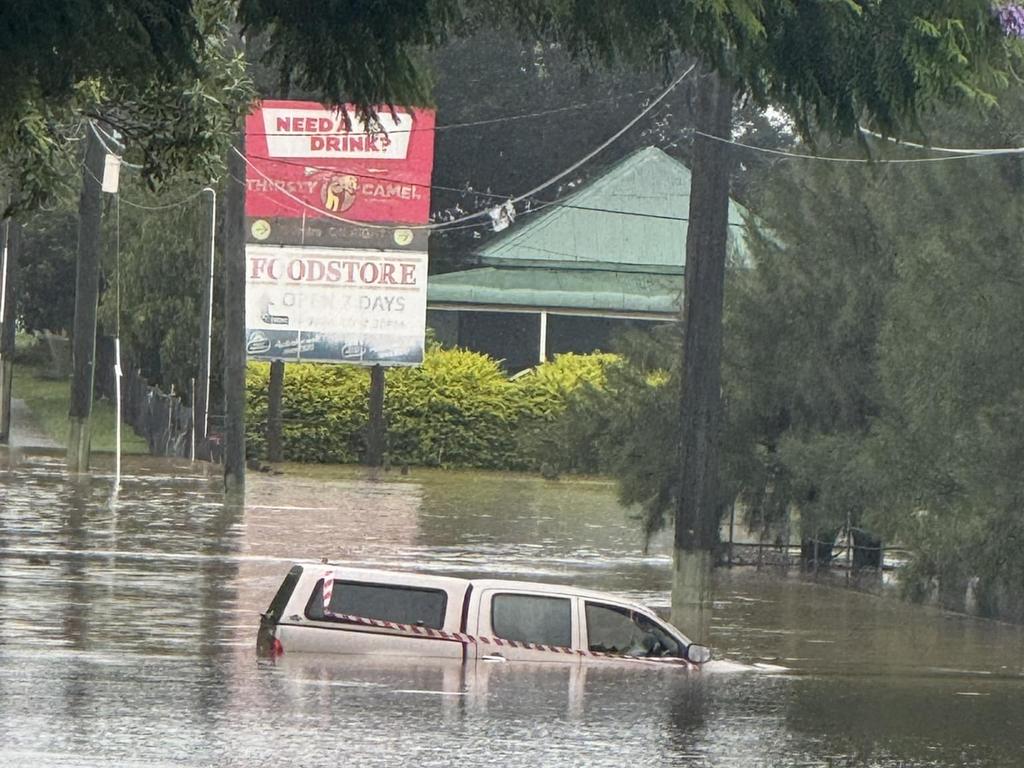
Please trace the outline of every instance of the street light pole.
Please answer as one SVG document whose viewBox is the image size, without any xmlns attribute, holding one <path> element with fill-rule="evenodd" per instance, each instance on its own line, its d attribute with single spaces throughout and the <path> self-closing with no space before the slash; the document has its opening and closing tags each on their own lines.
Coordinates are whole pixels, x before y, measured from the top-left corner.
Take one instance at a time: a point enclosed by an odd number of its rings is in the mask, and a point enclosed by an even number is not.
<svg viewBox="0 0 1024 768">
<path fill-rule="evenodd" d="M 215 268 L 215 242 L 217 207 L 217 193 L 212 187 L 206 187 L 201 191 L 210 195 L 210 218 L 204 241 L 207 258 L 207 277 L 203 299 L 202 312 L 200 320 L 200 336 L 202 345 L 199 369 L 198 382 L 194 397 L 196 444 L 202 443 L 209 435 L 209 407 L 211 385 L 213 320 L 213 299 Z"/>
</svg>

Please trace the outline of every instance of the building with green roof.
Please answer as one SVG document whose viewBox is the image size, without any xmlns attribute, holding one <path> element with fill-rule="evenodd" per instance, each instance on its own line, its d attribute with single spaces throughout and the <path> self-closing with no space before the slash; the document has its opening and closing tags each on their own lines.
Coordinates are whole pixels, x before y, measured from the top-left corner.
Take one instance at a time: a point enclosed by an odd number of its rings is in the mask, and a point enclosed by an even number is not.
<svg viewBox="0 0 1024 768">
<path fill-rule="evenodd" d="M 479 268 L 431 276 L 428 286 L 428 322 L 442 342 L 479 350 L 504 360 L 510 372 L 526 368 L 557 353 L 605 350 L 614 331 L 624 326 L 676 320 L 681 312 L 691 176 L 688 168 L 656 147 L 636 151 L 578 191 L 533 213 L 522 213 L 510 227 L 478 252 Z M 734 263 L 747 262 L 742 234 L 744 209 L 733 201 L 730 207 L 729 259 Z"/>
</svg>

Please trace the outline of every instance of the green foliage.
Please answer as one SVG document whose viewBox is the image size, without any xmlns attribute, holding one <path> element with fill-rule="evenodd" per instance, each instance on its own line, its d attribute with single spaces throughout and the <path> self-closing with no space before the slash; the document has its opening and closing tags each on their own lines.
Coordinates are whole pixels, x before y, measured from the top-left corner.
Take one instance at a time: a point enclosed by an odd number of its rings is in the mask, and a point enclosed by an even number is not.
<svg viewBox="0 0 1024 768">
<path fill-rule="evenodd" d="M 209 226 L 209 196 L 199 194 L 190 183 L 169 183 L 159 196 L 148 192 L 139 176 L 124 175 L 121 192 L 136 205 L 121 204 L 119 211 L 111 200 L 104 218 L 104 229 L 102 266 L 104 279 L 98 317 L 103 333 L 114 335 L 119 329 L 126 365 L 140 369 L 144 377 L 168 391 L 172 386 L 189 401 L 192 379 L 198 375 L 198 364 L 203 345 L 200 336 L 200 320 L 207 283 L 209 256 L 204 247 L 204 234 Z M 162 209 L 161 202 L 170 199 L 184 204 Z M 215 338 L 212 351 L 218 357 L 221 346 Z M 215 356 L 213 370 L 215 376 L 219 369 Z M 151 209 L 139 209 L 140 203 Z M 220 292 L 214 290 L 215 302 Z"/>
<path fill-rule="evenodd" d="M 365 369 L 353 366 L 306 364 L 291 364 L 286 366 L 282 408 L 282 431 L 284 454 L 290 460 L 327 463 L 355 463 L 364 451 L 363 432 L 366 423 L 369 376 Z M 247 449 L 250 455 L 260 456 L 265 454 L 267 393 L 270 363 L 249 362 L 246 384 L 247 406 Z"/>
<path fill-rule="evenodd" d="M 806 534 L 837 528 L 849 519 L 914 549 L 907 581 L 916 595 L 932 594 L 960 608 L 967 583 L 973 583 L 981 609 L 1000 615 L 1024 618 L 1019 589 L 1024 580 L 1024 558 L 1020 557 L 1021 526 L 1024 393 L 1019 374 L 1024 364 L 1024 271 L 1019 246 L 1022 167 L 1019 158 L 988 158 L 965 162 L 855 169 L 824 165 L 778 168 L 764 188 L 759 211 L 773 230 L 753 242 L 756 271 L 732 283 L 726 339 L 726 394 L 730 417 L 728 438 L 739 488 L 755 510 L 769 496 L 769 515 L 797 507 Z M 934 121 L 936 141 L 993 145 L 1018 144 L 1024 94 L 1018 89 L 1000 94 L 1000 111 L 982 124 L 963 112 L 940 113 Z"/>
<path fill-rule="evenodd" d="M 708 0 L 648 3 L 624 0 L 590 3 L 532 0 L 381 0 L 371 6 L 339 0 L 318 5 L 315 11 L 276 0 L 241 0 L 239 16 L 248 31 L 264 36 L 269 62 L 284 71 L 295 71 L 304 89 L 318 91 L 335 104 L 350 100 L 366 107 L 397 102 L 426 104 L 429 100 L 429 77 L 417 63 L 417 48 L 439 46 L 451 35 L 499 24 L 516 31 L 525 39 L 558 43 L 580 62 L 666 67 L 678 53 L 703 59 L 723 71 L 761 104 L 773 103 L 789 109 L 806 135 L 815 127 L 849 135 L 863 118 L 892 134 L 915 129 L 919 115 L 937 101 L 969 101 L 991 105 L 994 91 L 1008 82 L 1012 62 L 1020 53 L 1020 43 L 1005 36 L 992 13 L 990 0 L 842 0 L 810 3 L 791 0 Z"/>
<path fill-rule="evenodd" d="M 516 386 L 523 401 L 523 407 L 532 415 L 545 419 L 552 419 L 564 412 L 568 396 L 583 385 L 589 385 L 600 389 L 604 386 L 606 369 L 620 359 L 617 355 L 604 353 L 584 354 L 567 353 L 559 355 L 552 361 L 525 372 L 516 379 Z"/>
<path fill-rule="evenodd" d="M 608 355 L 566 355 L 544 365 L 523 379 L 509 381 L 496 360 L 468 350 L 431 348 L 422 366 L 390 368 L 386 380 L 385 417 L 388 427 L 387 459 L 392 463 L 426 466 L 526 469 L 539 467 L 544 458 L 534 452 L 539 442 L 525 438 L 558 421 L 573 393 L 585 385 L 600 387 L 604 370 L 615 359 Z M 369 383 L 367 369 L 354 366 L 305 364 L 286 365 L 282 414 L 285 457 L 294 461 L 352 463 L 360 460 L 365 450 Z M 266 410 L 269 363 L 249 363 L 247 382 L 247 436 L 250 454 L 258 456 L 265 452 Z"/>
<path fill-rule="evenodd" d="M 496 361 L 482 354 L 460 349 L 435 349 L 428 354 L 422 366 L 389 371 L 385 409 L 389 432 L 388 453 L 392 462 L 434 466 L 474 466 L 488 468 L 522 468 L 522 462 L 515 454 L 515 429 L 521 414 L 512 384 L 507 378 Z"/>
<path fill-rule="evenodd" d="M 77 216 L 68 208 L 60 208 L 56 211 L 37 213 L 28 218 L 23 228 L 22 247 L 19 262 L 17 296 L 17 314 L 20 327 L 29 332 L 49 330 L 57 335 L 71 330 L 74 313 L 74 291 L 76 268 Z"/>
<path fill-rule="evenodd" d="M 26 100 L 41 98 L 56 100 L 73 98 L 75 83 L 94 78 L 108 78 L 143 84 L 153 75 L 191 69 L 195 46 L 201 42 L 200 30 L 192 13 L 192 0 L 178 0 L 129 3 L 110 3 L 99 0 L 58 0 L 45 4 L 21 4 L 16 8 L 9 8 L 0 35 L 0 47 L 5 63 L 0 84 L 6 96 L 0 114 L 5 120 L 19 115 L 18 107 Z"/>
<path fill-rule="evenodd" d="M 600 364 L 599 371 L 567 393 L 565 407 L 548 429 L 549 439 L 533 451 L 554 471 L 608 473 L 617 479 L 620 498 L 625 505 L 639 505 L 641 523 L 648 537 L 665 526 L 675 510 L 679 479 L 679 449 L 678 414 L 680 401 L 678 367 L 680 338 L 679 325 L 667 324 L 648 330 L 632 330 L 620 336 L 612 345 L 620 354 L 598 356 L 595 361 Z"/>
<path fill-rule="evenodd" d="M 804 535 L 811 536 L 861 519 L 866 496 L 858 480 L 856 450 L 880 408 L 877 345 L 884 299 L 893 271 L 893 253 L 873 215 L 890 203 L 887 174 L 867 168 L 816 164 L 801 169 L 790 165 L 774 169 L 757 192 L 756 210 L 771 224 L 771 232 L 750 227 L 750 243 L 756 271 L 733 273 L 729 282 L 726 318 L 723 383 L 727 417 L 723 454 L 723 479 L 743 501 L 749 523 L 781 519 L 794 505 L 800 509 Z"/>
<path fill-rule="evenodd" d="M 14 366 L 12 396 L 24 400 L 31 417 L 29 427 L 37 425 L 41 433 L 58 445 L 67 439 L 69 424 L 69 388 L 66 378 L 54 378 L 47 370 L 47 363 L 38 359 L 38 355 L 33 355 L 36 359 L 19 358 Z M 92 451 L 113 452 L 116 448 L 116 412 L 112 402 L 105 399 L 96 402 L 91 417 L 90 426 Z M 146 440 L 136 435 L 130 425 L 122 423 L 121 448 L 125 454 L 149 454 L 149 449 Z"/>
<path fill-rule="evenodd" d="M 595 472 L 601 470 L 603 461 L 598 449 L 602 443 L 595 431 L 599 429 L 600 417 L 598 411 L 602 406 L 597 401 L 606 388 L 608 372 L 620 363 L 618 355 L 596 353 L 587 355 L 577 354 L 564 354 L 517 377 L 515 383 L 522 413 L 517 437 L 521 455 L 534 457 L 534 465 L 542 467 L 545 472 Z"/>
<path fill-rule="evenodd" d="M 234 5 L 228 0 L 177 0 L 167 3 L 115 4 L 89 2 L 39 6 L 40 19 L 18 17 L 17 34 L 0 34 L 5 70 L 1 77 L 6 98 L 0 109 L 0 177 L 19 192 L 10 209 L 28 211 L 68 187 L 67 165 L 91 119 L 109 132 L 120 132 L 129 159 L 141 163 L 144 177 L 154 185 L 184 173 L 206 182 L 223 171 L 225 154 L 242 115 L 253 94 L 229 29 Z"/>
</svg>

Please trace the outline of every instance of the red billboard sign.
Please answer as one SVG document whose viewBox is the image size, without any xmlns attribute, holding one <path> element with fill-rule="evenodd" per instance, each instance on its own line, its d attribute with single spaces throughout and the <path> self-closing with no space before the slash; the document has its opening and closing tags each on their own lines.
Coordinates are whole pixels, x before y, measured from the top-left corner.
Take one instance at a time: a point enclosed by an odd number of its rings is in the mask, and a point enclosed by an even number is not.
<svg viewBox="0 0 1024 768">
<path fill-rule="evenodd" d="M 287 219 L 362 222 L 402 225 L 427 223 L 429 216 L 435 116 L 432 110 L 381 109 L 378 124 L 368 126 L 351 110 L 332 110 L 314 102 L 290 101 L 263 101 L 246 119 L 247 178 L 246 215 L 251 222 L 262 221 L 253 234 L 257 241 L 276 242 L 270 231 L 288 231 Z M 259 237 L 263 230 L 269 237 Z"/>
</svg>

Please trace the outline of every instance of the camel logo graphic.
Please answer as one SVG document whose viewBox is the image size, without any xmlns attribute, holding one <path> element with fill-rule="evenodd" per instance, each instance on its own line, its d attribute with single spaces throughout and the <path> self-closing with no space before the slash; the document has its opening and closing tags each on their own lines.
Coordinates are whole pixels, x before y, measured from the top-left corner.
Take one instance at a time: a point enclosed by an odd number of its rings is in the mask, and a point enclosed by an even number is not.
<svg viewBox="0 0 1024 768">
<path fill-rule="evenodd" d="M 355 202 L 358 189 L 358 180 L 354 175 L 331 175 L 324 183 L 321 190 L 321 197 L 324 208 L 333 212 L 343 212 L 349 210 Z"/>
</svg>

